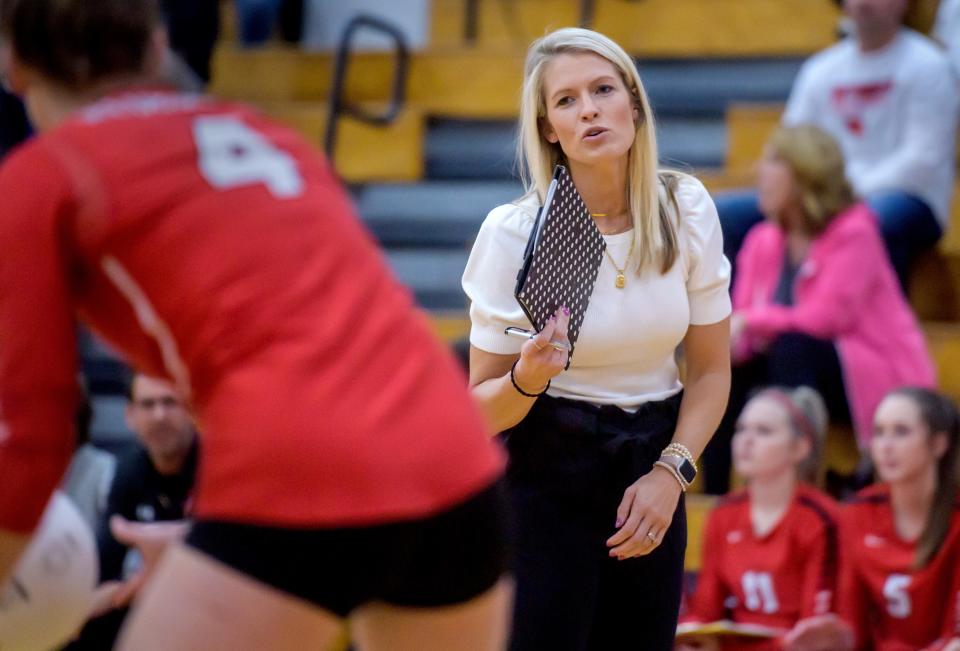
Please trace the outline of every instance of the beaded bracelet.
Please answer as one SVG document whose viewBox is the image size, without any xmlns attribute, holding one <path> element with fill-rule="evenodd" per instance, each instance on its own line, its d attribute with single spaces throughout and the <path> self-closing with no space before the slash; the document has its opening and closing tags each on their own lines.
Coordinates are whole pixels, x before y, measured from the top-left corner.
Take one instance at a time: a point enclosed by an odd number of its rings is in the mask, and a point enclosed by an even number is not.
<svg viewBox="0 0 960 651">
<path fill-rule="evenodd" d="M 548 380 L 547 384 L 541 392 L 537 393 L 529 393 L 523 390 L 518 384 L 515 378 L 515 370 L 516 366 L 519 362 L 519 358 L 511 368 L 510 375 L 511 381 L 515 389 L 524 396 L 534 398 L 541 396 L 550 388 L 551 381 Z"/>
<path fill-rule="evenodd" d="M 685 459 L 691 463 L 696 471 L 697 466 L 693 456 L 687 447 L 679 443 L 671 443 L 662 452 L 661 456 L 673 456 Z"/>
</svg>

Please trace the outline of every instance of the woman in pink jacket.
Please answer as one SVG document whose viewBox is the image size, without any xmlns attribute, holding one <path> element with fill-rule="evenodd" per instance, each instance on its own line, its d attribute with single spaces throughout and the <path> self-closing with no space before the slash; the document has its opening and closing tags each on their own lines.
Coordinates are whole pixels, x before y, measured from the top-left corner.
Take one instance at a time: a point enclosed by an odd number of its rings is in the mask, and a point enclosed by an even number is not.
<svg viewBox="0 0 960 651">
<path fill-rule="evenodd" d="M 816 387 L 825 398 L 832 421 L 852 422 L 862 449 L 871 436 L 871 416 L 885 393 L 903 384 L 931 387 L 935 384 L 934 367 L 916 319 L 904 297 L 886 253 L 875 218 L 866 205 L 857 202 L 845 177 L 842 152 L 830 136 L 811 125 L 778 129 L 770 139 L 758 167 L 759 204 L 768 221 L 751 229 L 737 258 L 733 295 L 734 312 L 731 323 L 734 369 L 728 415 L 707 453 L 707 489 L 711 492 L 725 492 L 729 475 L 729 444 L 734 418 L 755 388 L 770 384 Z"/>
</svg>

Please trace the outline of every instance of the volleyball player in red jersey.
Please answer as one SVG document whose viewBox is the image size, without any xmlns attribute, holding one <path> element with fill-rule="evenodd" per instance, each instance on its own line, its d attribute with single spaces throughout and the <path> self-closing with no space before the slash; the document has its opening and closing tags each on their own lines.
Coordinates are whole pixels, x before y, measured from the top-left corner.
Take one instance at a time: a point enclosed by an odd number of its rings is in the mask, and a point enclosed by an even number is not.
<svg viewBox="0 0 960 651">
<path fill-rule="evenodd" d="M 746 482 L 746 488 L 723 499 L 709 515 L 703 546 L 704 560 L 695 590 L 680 623 L 709 623 L 727 619 L 737 624 L 751 624 L 782 630 L 784 634 L 775 640 L 725 636 L 721 639 L 680 637 L 677 650 L 721 648 L 727 651 L 766 651 L 809 648 L 791 631 L 799 620 L 831 611 L 837 568 L 837 508 L 833 500 L 812 486 L 819 470 L 827 414 L 821 398 L 813 389 L 803 387 L 796 389 L 768 388 L 751 399 L 739 416 L 732 444 L 736 471 Z"/>
<path fill-rule="evenodd" d="M 958 498 L 958 477 L 960 473 L 960 415 L 950 399 L 928 390 L 908 388 L 894 391 L 878 406 L 870 452 L 880 483 L 863 491 L 841 511 L 842 571 L 838 594 L 839 613 L 855 630 L 856 650 L 909 651 L 960 647 L 960 502 Z"/>
<path fill-rule="evenodd" d="M 79 316 L 145 373 L 169 376 L 192 401 L 204 439 L 195 507 L 196 521 L 185 543 L 167 553 L 120 642 L 121 649 L 325 649 L 348 617 L 360 648 L 496 649 L 504 645 L 509 597 L 497 482 L 503 463 L 466 391 L 466 382 L 385 265 L 324 159 L 294 135 L 241 107 L 150 86 L 165 47 L 155 0 L 0 0 L 4 72 L 11 87 L 24 97 L 41 135 L 11 155 L 0 170 L 0 576 L 7 575 L 67 464 L 74 437 L 71 426 L 76 401 L 74 316 Z"/>
</svg>

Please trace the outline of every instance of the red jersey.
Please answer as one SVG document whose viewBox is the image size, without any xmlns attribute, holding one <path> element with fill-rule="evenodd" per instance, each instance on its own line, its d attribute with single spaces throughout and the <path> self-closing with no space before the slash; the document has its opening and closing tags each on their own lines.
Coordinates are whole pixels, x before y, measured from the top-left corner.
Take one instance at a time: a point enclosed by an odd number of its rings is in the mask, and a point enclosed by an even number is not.
<svg viewBox="0 0 960 651">
<path fill-rule="evenodd" d="M 896 533 L 888 488 L 879 485 L 862 490 L 841 512 L 842 569 L 838 593 L 838 610 L 842 617 L 854 627 L 857 639 L 856 649 L 879 651 L 915 651 L 926 648 L 935 648 L 951 637 L 960 635 L 960 617 L 958 597 L 960 590 L 960 503 L 954 511 L 950 531 L 938 553 L 926 567 L 918 570 L 913 568 L 916 555 L 916 543 L 902 540 Z"/>
<path fill-rule="evenodd" d="M 838 553 L 837 508 L 832 499 L 809 486 L 799 485 L 788 509 L 773 529 L 761 537 L 756 534 L 751 521 L 749 496 L 744 490 L 724 498 L 709 514 L 703 545 L 703 562 L 695 592 L 681 621 L 706 623 L 726 619 L 737 622 L 790 630 L 800 619 L 832 611 Z M 752 641 L 725 639 L 723 649 L 773 650 L 782 648 L 779 640 Z"/>
<path fill-rule="evenodd" d="M 359 525 L 422 517 L 454 505 L 494 480 L 503 464 L 453 358 L 433 336 L 428 322 L 392 275 L 325 160 L 295 134 L 246 109 L 200 96 L 145 90 L 116 95 L 89 106 L 12 154 L 0 170 L 0 467 L 0 528 L 25 532 L 34 526 L 73 449 L 76 373 L 74 318 L 77 314 L 142 372 L 172 378 L 191 398 L 203 439 L 195 512 L 198 517 L 291 526 Z"/>
</svg>

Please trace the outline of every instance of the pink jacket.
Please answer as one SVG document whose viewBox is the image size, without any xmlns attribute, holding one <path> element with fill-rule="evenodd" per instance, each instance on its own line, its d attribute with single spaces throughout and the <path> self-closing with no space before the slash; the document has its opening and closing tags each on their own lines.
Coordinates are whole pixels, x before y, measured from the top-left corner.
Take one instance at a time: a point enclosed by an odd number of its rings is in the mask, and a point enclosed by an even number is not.
<svg viewBox="0 0 960 651">
<path fill-rule="evenodd" d="M 794 291 L 795 305 L 788 307 L 771 303 L 783 266 L 786 244 L 785 232 L 772 223 L 761 223 L 750 231 L 738 256 L 733 294 L 734 309 L 743 315 L 745 324 L 743 340 L 735 343 L 734 357 L 748 356 L 781 333 L 800 332 L 836 342 L 852 418 L 861 447 L 868 442 L 872 433 L 873 414 L 883 396 L 892 389 L 905 384 L 931 387 L 935 386 L 935 369 L 917 321 L 904 296 L 888 259 L 875 217 L 865 204 L 857 204 L 835 218 L 813 243 L 797 274 Z"/>
</svg>

